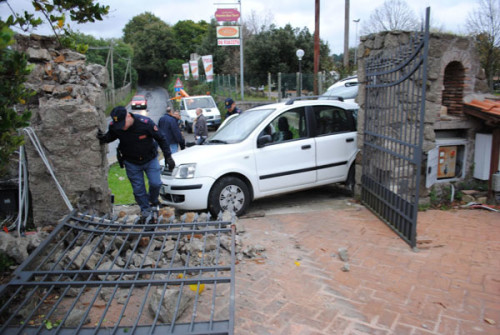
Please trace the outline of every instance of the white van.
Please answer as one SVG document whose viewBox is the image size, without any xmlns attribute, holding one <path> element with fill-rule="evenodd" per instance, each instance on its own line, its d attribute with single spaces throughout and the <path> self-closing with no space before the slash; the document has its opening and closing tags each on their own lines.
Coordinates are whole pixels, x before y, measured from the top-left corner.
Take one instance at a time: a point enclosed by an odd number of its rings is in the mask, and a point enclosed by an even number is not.
<svg viewBox="0 0 500 335">
<path fill-rule="evenodd" d="M 212 96 L 208 95 L 201 95 L 199 96 L 191 96 L 183 97 L 180 102 L 180 111 L 181 119 L 187 131 L 191 134 L 192 130 L 193 123 L 196 118 L 196 108 L 202 108 L 204 115 L 207 121 L 207 126 L 217 128 L 221 123 L 221 114 Z"/>
</svg>

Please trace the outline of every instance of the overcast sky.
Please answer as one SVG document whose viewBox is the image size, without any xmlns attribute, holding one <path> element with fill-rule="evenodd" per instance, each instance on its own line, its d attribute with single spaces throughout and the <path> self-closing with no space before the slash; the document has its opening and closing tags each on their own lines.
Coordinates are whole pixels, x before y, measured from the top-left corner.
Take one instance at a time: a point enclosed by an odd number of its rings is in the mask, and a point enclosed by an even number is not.
<svg viewBox="0 0 500 335">
<path fill-rule="evenodd" d="M 104 20 L 89 24 L 73 26 L 73 29 L 98 38 L 117 38 L 122 37 L 124 27 L 134 16 L 146 12 L 150 12 L 172 26 L 179 20 L 192 20 L 196 22 L 203 20 L 209 22 L 215 15 L 216 8 L 235 8 L 239 10 L 244 21 L 253 13 L 260 17 L 263 23 L 268 23 L 265 19 L 270 17 L 275 25 L 282 27 L 289 23 L 295 28 L 309 27 L 310 33 L 314 33 L 315 25 L 315 0 L 252 0 L 230 1 L 184 0 L 97 0 L 101 5 L 110 5 L 110 13 Z M 464 24 L 470 12 L 477 7 L 477 0 L 408 0 L 408 4 L 419 18 L 424 17 L 426 7 L 431 7 L 431 22 L 436 26 L 443 28 L 446 32 L 459 33 L 465 33 Z M 320 38 L 328 43 L 332 52 L 338 54 L 343 53 L 344 37 L 344 24 L 345 0 L 322 0 L 320 4 Z M 354 46 L 356 38 L 356 25 L 352 20 L 360 19 L 358 26 L 358 36 L 361 35 L 363 23 L 368 21 L 370 16 L 376 8 L 383 4 L 384 0 L 350 0 L 350 46 Z M 8 0 L 11 6 L 17 10 L 32 9 L 31 0 Z M 0 16 L 5 19 L 11 12 L 4 3 L 0 3 Z M 40 34 L 51 34 L 47 29 L 35 31 Z"/>
</svg>

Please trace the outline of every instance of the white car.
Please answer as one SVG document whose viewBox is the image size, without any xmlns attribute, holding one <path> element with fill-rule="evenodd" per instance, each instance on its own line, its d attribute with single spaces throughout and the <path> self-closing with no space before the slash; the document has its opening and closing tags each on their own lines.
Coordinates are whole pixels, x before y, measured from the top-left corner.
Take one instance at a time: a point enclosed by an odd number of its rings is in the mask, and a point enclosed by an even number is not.
<svg viewBox="0 0 500 335">
<path fill-rule="evenodd" d="M 230 119 L 201 145 L 195 145 L 172 155 L 177 165 L 172 172 L 163 170 L 160 194 L 163 202 L 180 210 L 195 211 L 208 209 L 214 217 L 222 211 L 229 210 L 239 216 L 246 211 L 252 200 L 269 196 L 296 191 L 332 183 L 345 183 L 349 190 L 353 190 L 355 181 L 354 162 L 357 152 L 357 128 L 356 123 L 357 105 L 336 100 L 311 100 L 293 99 L 286 102 L 261 106 L 246 111 L 235 117 Z"/>
<path fill-rule="evenodd" d="M 346 102 L 355 102 L 355 98 L 357 97 L 359 88 L 359 84 L 357 76 L 353 76 L 340 80 L 329 87 L 327 91 L 321 95 L 320 99 L 325 99 L 337 97 L 342 99 Z"/>
</svg>

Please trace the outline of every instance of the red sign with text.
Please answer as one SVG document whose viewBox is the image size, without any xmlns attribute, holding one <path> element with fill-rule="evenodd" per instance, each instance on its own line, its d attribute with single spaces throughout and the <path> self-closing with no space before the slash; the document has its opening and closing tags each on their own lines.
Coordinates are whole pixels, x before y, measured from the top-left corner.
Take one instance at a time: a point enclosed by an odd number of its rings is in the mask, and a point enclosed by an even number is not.
<svg viewBox="0 0 500 335">
<path fill-rule="evenodd" d="M 236 21 L 240 18 L 240 14 L 238 10 L 236 9 L 219 9 L 221 8 L 217 9 L 215 13 L 215 17 L 217 21 Z"/>
</svg>

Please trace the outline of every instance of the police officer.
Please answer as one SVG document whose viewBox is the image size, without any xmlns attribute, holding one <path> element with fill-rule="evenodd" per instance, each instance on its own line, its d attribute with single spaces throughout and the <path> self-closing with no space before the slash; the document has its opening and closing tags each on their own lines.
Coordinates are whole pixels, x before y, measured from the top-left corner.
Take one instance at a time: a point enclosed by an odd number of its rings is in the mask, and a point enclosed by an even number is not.
<svg viewBox="0 0 500 335">
<path fill-rule="evenodd" d="M 109 143 L 117 139 L 121 140 L 117 149 L 122 153 L 127 175 L 131 183 L 135 199 L 141 210 L 141 220 L 143 223 L 152 218 L 151 214 L 157 214 L 159 202 L 159 192 L 161 185 L 161 168 L 157 156 L 157 144 L 162 150 L 169 170 L 173 170 L 175 163 L 171 156 L 168 143 L 164 136 L 153 121 L 147 117 L 127 112 L 126 108 L 122 106 L 118 106 L 113 109 L 111 113 L 112 120 L 109 125 L 107 134 L 99 130 L 97 136 L 101 144 Z M 149 183 L 149 195 L 145 186 L 144 173 L 146 173 Z"/>
<path fill-rule="evenodd" d="M 225 117 L 227 118 L 232 115 L 236 114 L 240 114 L 242 112 L 241 109 L 236 106 L 236 104 L 233 99 L 229 98 L 228 97 L 225 101 L 225 107 L 227 111 Z"/>
</svg>

